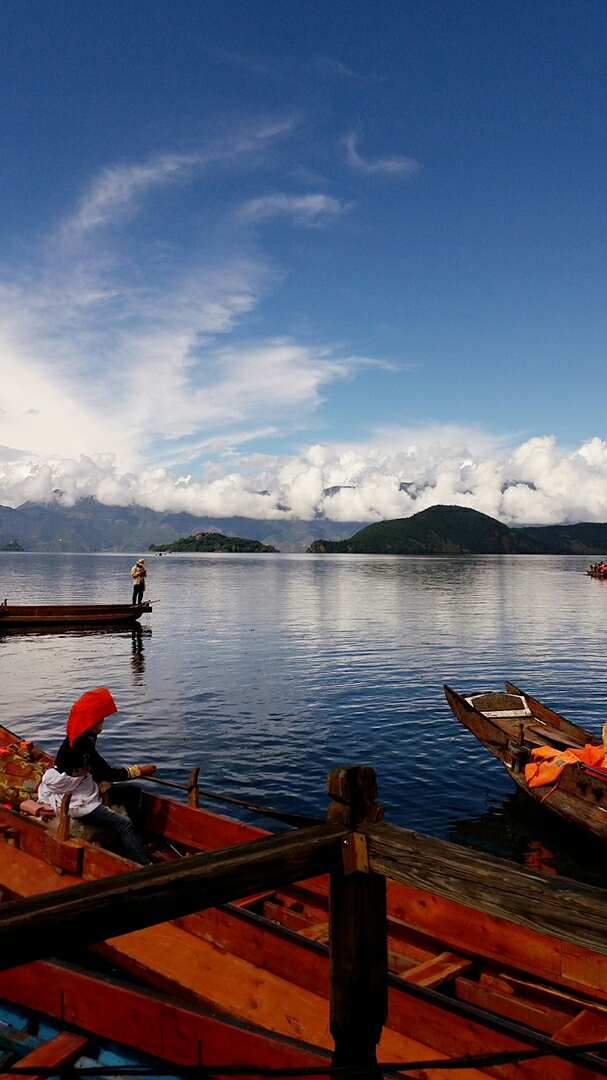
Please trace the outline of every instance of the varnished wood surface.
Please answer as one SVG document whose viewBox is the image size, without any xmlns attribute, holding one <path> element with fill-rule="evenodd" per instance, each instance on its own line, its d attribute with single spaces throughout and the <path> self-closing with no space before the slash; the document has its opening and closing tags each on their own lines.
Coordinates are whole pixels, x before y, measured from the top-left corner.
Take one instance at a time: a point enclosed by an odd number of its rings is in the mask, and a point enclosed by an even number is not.
<svg viewBox="0 0 607 1080">
<path fill-rule="evenodd" d="M 256 1064 L 270 1068 L 311 1067 L 322 1065 L 328 1053 L 288 1038 L 245 1025 L 226 1017 L 219 1019 L 190 1004 L 106 976 L 96 975 L 68 964 L 44 961 L 11 970 L 3 979 L 3 994 L 12 1002 L 39 1011 L 56 1019 L 179 1065 Z"/>
<path fill-rule="evenodd" d="M 458 902 L 478 911 L 500 917 L 550 936 L 607 955 L 607 895 L 604 890 L 533 871 L 469 849 L 464 849 L 440 840 L 384 823 L 361 823 L 359 828 L 368 838 L 371 870 L 392 879 Z"/>
<path fill-rule="evenodd" d="M 341 841 L 348 833 L 343 827 L 327 824 L 187 858 L 90 883 L 76 885 L 68 890 L 0 905 L 0 970 L 47 956 L 52 941 L 54 952 L 60 952 L 62 943 L 66 946 L 83 945 L 128 933 L 273 887 L 340 868 L 342 864 Z"/>
</svg>

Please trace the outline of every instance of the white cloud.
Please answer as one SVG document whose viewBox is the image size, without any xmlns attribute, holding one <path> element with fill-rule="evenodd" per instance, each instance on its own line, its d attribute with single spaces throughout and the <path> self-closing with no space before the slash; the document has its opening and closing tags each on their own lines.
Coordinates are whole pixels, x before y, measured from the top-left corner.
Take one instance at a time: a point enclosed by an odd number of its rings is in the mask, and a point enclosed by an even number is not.
<svg viewBox="0 0 607 1080">
<path fill-rule="evenodd" d="M 347 154 L 347 161 L 349 165 L 358 170 L 370 174 L 405 175 L 414 173 L 420 170 L 422 166 L 414 158 L 407 158 L 400 155 L 394 155 L 369 161 L 362 158 L 357 152 L 358 136 L 354 134 L 350 134 L 343 139 Z"/>
<path fill-rule="evenodd" d="M 184 264 L 183 253 L 131 235 L 123 222 L 142 200 L 170 181 L 193 182 L 202 168 L 253 154 L 291 131 L 291 120 L 268 121 L 218 142 L 197 154 L 159 156 L 145 163 L 108 169 L 93 183 L 77 209 L 30 257 L 30 262 L 0 284 L 0 440 L 10 445 L 27 446 L 41 458 L 91 458 L 112 451 L 119 471 L 129 471 L 166 453 L 169 458 L 188 455 L 188 449 L 222 437 L 237 443 L 252 427 L 273 430 L 319 405 L 323 386 L 348 375 L 365 360 L 339 357 L 330 349 L 309 347 L 281 339 L 226 346 L 225 339 L 279 278 L 279 272 L 258 256 L 244 253 L 234 232 L 232 207 L 225 209 L 231 237 L 220 253 L 196 252 Z M 341 203 L 324 195 L 310 194 L 298 197 L 276 195 L 251 201 L 246 211 L 250 220 L 258 220 L 285 213 L 306 224 L 343 212 Z M 108 228 L 121 219 L 121 229 Z"/>
<path fill-rule="evenodd" d="M 304 224 L 316 223 L 319 218 L 333 216 L 340 214 L 346 209 L 337 199 L 321 194 L 309 194 L 301 196 L 292 196 L 284 194 L 276 194 L 248 201 L 242 209 L 241 213 L 243 218 L 253 221 L 260 221 L 279 216 L 290 216 L 297 222 Z"/>
<path fill-rule="evenodd" d="M 183 477 L 164 468 L 143 468 L 121 474 L 112 455 L 63 459 L 0 451 L 0 502 L 16 507 L 25 501 L 48 502 L 58 499 L 67 506 L 88 495 L 110 505 L 140 504 L 156 510 L 183 510 L 202 516 L 245 516 L 262 519 L 300 518 L 309 520 L 320 514 L 335 521 L 369 521 L 408 516 L 438 503 L 468 506 L 513 525 L 607 520 L 607 443 L 595 437 L 574 450 L 559 448 L 553 436 L 532 438 L 506 453 L 474 453 L 464 441 L 465 431 L 459 431 L 457 445 L 426 442 L 421 431 L 419 442 L 407 442 L 410 433 L 404 432 L 400 450 L 378 444 L 345 447 L 314 445 L 298 456 L 243 455 L 205 463 L 196 474 Z M 471 439 L 478 441 L 482 433 L 470 432 Z"/>
<path fill-rule="evenodd" d="M 149 163 L 115 167 L 104 171 L 83 199 L 76 213 L 63 224 L 60 237 L 65 241 L 78 239 L 91 229 L 105 225 L 131 204 L 136 195 L 143 194 L 149 188 L 180 178 L 202 159 L 200 155 L 180 155 L 175 154 L 161 156 Z"/>
</svg>

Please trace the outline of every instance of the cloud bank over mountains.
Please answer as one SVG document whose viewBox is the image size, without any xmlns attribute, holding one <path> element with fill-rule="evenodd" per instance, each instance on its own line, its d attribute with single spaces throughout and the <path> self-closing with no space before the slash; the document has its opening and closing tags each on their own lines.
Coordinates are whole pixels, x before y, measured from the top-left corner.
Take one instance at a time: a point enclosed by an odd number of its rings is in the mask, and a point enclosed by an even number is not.
<svg viewBox="0 0 607 1080">
<path fill-rule="evenodd" d="M 250 455 L 230 464 L 209 461 L 196 475 L 180 476 L 162 467 L 141 468 L 129 473 L 119 473 L 113 455 L 42 459 L 0 446 L 0 502 L 16 507 L 26 501 L 72 505 L 80 498 L 93 497 L 108 505 L 139 504 L 155 510 L 185 511 L 200 516 L 240 516 L 270 520 L 326 518 L 335 521 L 371 521 L 408 516 L 438 503 L 471 507 L 513 525 L 606 520 L 607 499 L 607 443 L 595 437 L 573 451 L 558 448 L 553 437 L 533 438 L 501 456 L 471 451 L 460 442 L 449 445 L 410 443 L 400 453 L 371 446 L 354 448 L 314 445 L 299 456 Z"/>
</svg>

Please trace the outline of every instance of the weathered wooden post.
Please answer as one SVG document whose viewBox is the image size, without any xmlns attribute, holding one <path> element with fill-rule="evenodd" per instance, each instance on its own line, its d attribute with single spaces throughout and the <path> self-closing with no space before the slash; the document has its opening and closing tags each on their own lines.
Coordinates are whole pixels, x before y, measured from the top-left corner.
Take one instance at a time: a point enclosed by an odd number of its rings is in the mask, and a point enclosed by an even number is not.
<svg viewBox="0 0 607 1080">
<path fill-rule="evenodd" d="M 195 768 L 190 771 L 188 786 L 188 796 L 187 801 L 189 806 L 196 808 L 199 806 L 199 788 L 198 784 L 199 772 L 199 768 Z"/>
<path fill-rule="evenodd" d="M 69 814 L 69 810 L 72 792 L 68 792 L 62 797 L 60 808 L 60 814 L 57 832 L 57 840 L 61 841 L 65 841 L 69 839 L 70 835 L 71 820 Z"/>
<path fill-rule="evenodd" d="M 359 1075 L 377 1080 L 380 1074 L 375 1051 L 387 1016 L 387 945 L 386 878 L 369 872 L 366 836 L 353 831 L 342 843 L 343 869 L 331 873 L 329 905 L 330 993 L 330 1028 L 335 1044 L 332 1067 L 368 1066 L 368 1072 Z M 365 766 L 352 766 L 333 770 L 327 776 L 327 791 L 333 800 L 328 809 L 328 821 L 355 828 L 362 821 L 378 822 L 384 818 L 383 808 L 376 802 L 377 784 L 375 770 Z"/>
</svg>

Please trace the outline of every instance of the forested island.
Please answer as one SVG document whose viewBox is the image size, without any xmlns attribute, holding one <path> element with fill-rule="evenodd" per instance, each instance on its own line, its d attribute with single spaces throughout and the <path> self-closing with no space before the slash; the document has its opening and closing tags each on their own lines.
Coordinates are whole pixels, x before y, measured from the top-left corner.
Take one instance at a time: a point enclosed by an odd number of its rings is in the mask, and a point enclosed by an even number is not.
<svg viewBox="0 0 607 1080">
<path fill-rule="evenodd" d="M 16 540 L 12 540 L 7 543 L 1 546 L 0 547 L 0 551 L 5 552 L 22 552 L 25 550 Z"/>
<path fill-rule="evenodd" d="M 441 554 L 449 555 L 466 554 L 578 554 L 597 555 L 607 551 L 607 523 L 584 523 L 569 525 L 511 528 L 487 515 L 465 507 L 436 505 L 410 517 L 374 523 L 356 532 L 350 539 L 339 541 L 317 540 L 308 547 L 308 553 L 344 553 L 418 555 Z"/>
<path fill-rule="evenodd" d="M 175 552 L 223 552 L 256 553 L 260 552 L 273 553 L 278 553 L 278 548 L 254 540 L 233 536 L 229 536 L 216 532 L 206 532 L 177 539 L 169 544 L 154 545 L 150 543 L 148 550 L 154 552 L 170 553 Z"/>
</svg>

